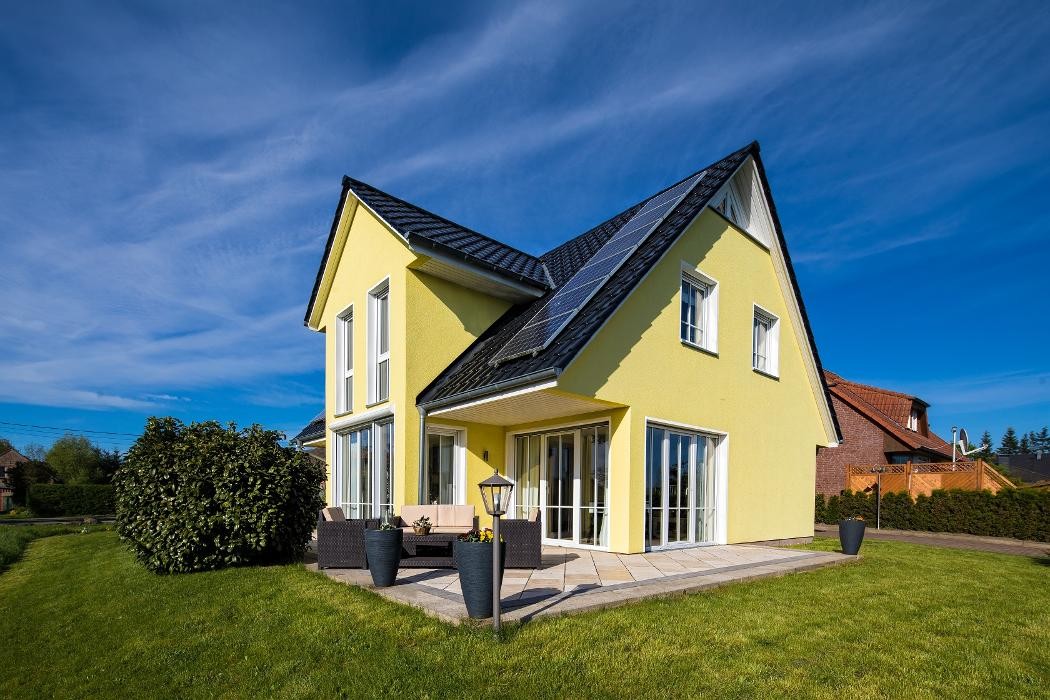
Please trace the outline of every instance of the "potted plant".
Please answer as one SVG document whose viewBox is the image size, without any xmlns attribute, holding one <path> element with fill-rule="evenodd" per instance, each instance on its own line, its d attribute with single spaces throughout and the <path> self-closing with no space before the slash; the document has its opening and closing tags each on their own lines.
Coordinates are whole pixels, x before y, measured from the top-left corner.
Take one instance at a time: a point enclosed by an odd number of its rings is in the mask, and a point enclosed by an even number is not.
<svg viewBox="0 0 1050 700">
<path fill-rule="evenodd" d="M 375 587 L 386 587 L 394 584 L 402 552 L 403 531 L 388 522 L 384 522 L 378 529 L 369 529 L 364 532 L 365 547 L 368 567 Z"/>
<path fill-rule="evenodd" d="M 859 516 L 850 516 L 838 522 L 840 544 L 843 553 L 849 555 L 855 555 L 859 552 L 865 533 L 866 524 L 863 518 Z"/>
<path fill-rule="evenodd" d="M 493 600 L 493 534 L 490 528 L 482 530 L 472 530 L 466 534 L 460 535 L 454 543 L 454 562 L 459 574 L 462 595 L 470 618 L 487 618 L 492 616 Z M 501 541 L 499 547 L 500 556 L 499 565 L 499 579 L 502 583 L 506 551 L 505 542 Z"/>
<path fill-rule="evenodd" d="M 433 525 L 428 516 L 424 515 L 419 518 L 412 523 L 413 528 L 415 535 L 429 535 Z"/>
</svg>

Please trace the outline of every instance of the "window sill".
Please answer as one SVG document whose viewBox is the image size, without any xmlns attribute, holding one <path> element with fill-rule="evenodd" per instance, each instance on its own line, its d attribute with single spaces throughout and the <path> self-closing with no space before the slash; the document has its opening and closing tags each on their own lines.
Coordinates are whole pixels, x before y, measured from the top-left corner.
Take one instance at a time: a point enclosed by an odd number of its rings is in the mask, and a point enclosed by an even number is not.
<svg viewBox="0 0 1050 700">
<path fill-rule="evenodd" d="M 718 351 L 684 340 L 680 339 L 681 344 L 685 347 L 705 353 L 715 358 L 719 357 Z"/>
<path fill-rule="evenodd" d="M 384 399 L 370 403 L 366 403 L 365 408 L 370 409 L 374 407 L 389 403 L 389 398 Z"/>
<path fill-rule="evenodd" d="M 764 376 L 770 379 L 777 381 L 780 379 L 779 375 L 757 368 L 753 368 L 753 372 L 759 375 Z"/>
<path fill-rule="evenodd" d="M 345 410 L 347 411 L 338 412 L 333 415 L 333 421 L 353 414 L 353 410 Z"/>
</svg>

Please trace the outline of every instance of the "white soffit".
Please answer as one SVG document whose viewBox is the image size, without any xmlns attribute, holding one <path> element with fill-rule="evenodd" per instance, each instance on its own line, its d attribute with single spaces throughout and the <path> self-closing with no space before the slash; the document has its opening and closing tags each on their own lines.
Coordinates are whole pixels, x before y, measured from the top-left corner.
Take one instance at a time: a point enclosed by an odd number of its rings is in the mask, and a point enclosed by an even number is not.
<svg viewBox="0 0 1050 700">
<path fill-rule="evenodd" d="M 607 410 L 616 405 L 555 390 L 555 382 L 550 383 L 516 391 L 433 411 L 429 415 L 434 417 L 501 426 L 522 424 Z"/>
</svg>

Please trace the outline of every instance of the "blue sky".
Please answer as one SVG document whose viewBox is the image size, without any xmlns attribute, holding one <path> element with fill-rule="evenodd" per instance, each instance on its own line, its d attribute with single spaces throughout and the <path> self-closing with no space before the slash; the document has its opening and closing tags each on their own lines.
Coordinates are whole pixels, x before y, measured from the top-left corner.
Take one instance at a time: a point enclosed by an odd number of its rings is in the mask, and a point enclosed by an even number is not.
<svg viewBox="0 0 1050 700">
<path fill-rule="evenodd" d="M 10 3 L 0 29 L 0 429 L 14 443 L 50 442 L 52 432 L 15 423 L 134 434 L 151 413 L 260 423 L 293 433 L 321 408 L 323 392 L 322 337 L 303 328 L 302 317 L 345 172 L 533 253 L 539 253 L 728 152 L 758 138 L 825 366 L 851 379 L 916 393 L 932 403 L 932 426 L 943 433 L 956 421 L 975 434 L 1050 424 L 1048 277 L 1050 270 L 1050 138 L 1050 7 L 1045 3 L 731 3 L 418 3 L 94 3 Z M 111 434 L 100 444 L 124 448 L 133 438 Z"/>
</svg>

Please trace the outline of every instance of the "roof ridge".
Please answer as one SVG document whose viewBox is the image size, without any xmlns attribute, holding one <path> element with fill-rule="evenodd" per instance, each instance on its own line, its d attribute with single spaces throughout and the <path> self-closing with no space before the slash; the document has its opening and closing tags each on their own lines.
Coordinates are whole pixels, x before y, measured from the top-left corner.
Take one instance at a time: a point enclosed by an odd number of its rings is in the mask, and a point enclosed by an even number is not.
<svg viewBox="0 0 1050 700">
<path fill-rule="evenodd" d="M 429 216 L 478 236 L 494 243 L 505 246 L 521 254 L 533 259 L 538 264 L 542 265 L 540 258 L 503 241 L 465 226 L 446 217 L 442 216 L 361 180 L 344 175 L 344 182 L 349 183 L 351 187 L 355 184 L 363 186 L 373 190 L 402 204 Z"/>
</svg>

